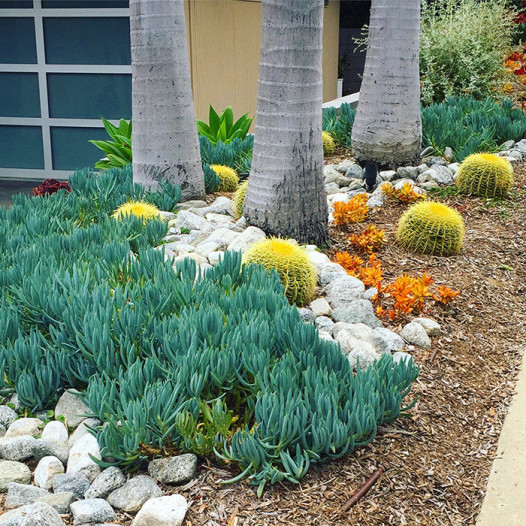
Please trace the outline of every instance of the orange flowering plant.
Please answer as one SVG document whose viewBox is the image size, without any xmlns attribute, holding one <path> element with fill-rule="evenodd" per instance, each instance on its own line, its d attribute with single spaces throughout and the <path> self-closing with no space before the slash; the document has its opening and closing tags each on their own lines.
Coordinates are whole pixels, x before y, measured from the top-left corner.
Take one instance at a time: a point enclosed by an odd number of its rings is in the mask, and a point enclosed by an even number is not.
<svg viewBox="0 0 526 526">
<path fill-rule="evenodd" d="M 404 274 L 389 284 L 383 285 L 383 270 L 381 262 L 377 259 L 376 254 L 371 254 L 366 262 L 357 256 L 352 256 L 346 252 L 340 252 L 336 254 L 336 261 L 346 269 L 349 275 L 360 278 L 366 286 L 374 287 L 379 291 L 372 299 L 377 305 L 376 314 L 394 320 L 402 316 L 406 316 L 415 312 L 424 312 L 427 302 L 432 301 L 444 305 L 448 303 L 458 295 L 461 291 L 455 291 L 444 285 L 437 288 L 435 292 L 430 289 L 434 282 L 433 277 L 424 272 L 417 277 Z"/>
<path fill-rule="evenodd" d="M 368 196 L 365 192 L 354 196 L 346 203 L 344 202 L 334 202 L 334 210 L 333 214 L 334 222 L 338 227 L 348 223 L 359 223 L 364 221 L 367 216 L 369 210 L 367 206 Z"/>
<path fill-rule="evenodd" d="M 392 198 L 404 203 L 411 203 L 426 198 L 425 194 L 419 193 L 415 191 L 412 185 L 408 182 L 404 182 L 398 191 L 390 182 L 386 182 L 381 185 L 381 190 L 383 194 L 390 198 Z"/>
<path fill-rule="evenodd" d="M 385 232 L 374 225 L 370 225 L 360 234 L 352 234 L 349 238 L 350 243 L 358 249 L 364 252 L 371 253 L 380 249 L 385 243 Z"/>
</svg>

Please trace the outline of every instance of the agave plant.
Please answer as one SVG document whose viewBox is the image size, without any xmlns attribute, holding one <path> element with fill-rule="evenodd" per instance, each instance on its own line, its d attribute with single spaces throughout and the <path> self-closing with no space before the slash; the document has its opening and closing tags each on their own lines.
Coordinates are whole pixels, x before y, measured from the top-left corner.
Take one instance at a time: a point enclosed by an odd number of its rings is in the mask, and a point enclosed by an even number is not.
<svg viewBox="0 0 526 526">
<path fill-rule="evenodd" d="M 219 141 L 229 144 L 234 138 L 245 139 L 253 119 L 248 117 L 248 113 L 244 114 L 234 123 L 234 119 L 232 107 L 228 107 L 219 115 L 210 105 L 209 114 L 209 124 L 197 119 L 198 135 L 207 137 L 211 143 L 215 144 Z"/>
<path fill-rule="evenodd" d="M 97 140 L 88 141 L 93 144 L 104 152 L 107 155 L 101 159 L 95 164 L 95 168 L 105 170 L 113 167 L 122 168 L 132 162 L 132 121 L 120 120 L 118 128 L 101 116 L 102 121 L 107 132 L 112 140 L 107 141 Z"/>
</svg>

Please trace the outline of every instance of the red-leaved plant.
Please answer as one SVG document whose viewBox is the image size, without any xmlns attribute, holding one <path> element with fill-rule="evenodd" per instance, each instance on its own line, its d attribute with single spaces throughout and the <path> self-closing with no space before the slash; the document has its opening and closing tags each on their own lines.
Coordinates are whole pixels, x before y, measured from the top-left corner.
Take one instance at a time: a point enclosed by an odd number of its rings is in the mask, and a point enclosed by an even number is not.
<svg viewBox="0 0 526 526">
<path fill-rule="evenodd" d="M 55 179 L 50 178 L 45 180 L 37 187 L 33 187 L 33 196 L 45 196 L 53 194 L 62 189 L 66 190 L 68 192 L 72 192 L 68 182 L 61 182 Z"/>
</svg>

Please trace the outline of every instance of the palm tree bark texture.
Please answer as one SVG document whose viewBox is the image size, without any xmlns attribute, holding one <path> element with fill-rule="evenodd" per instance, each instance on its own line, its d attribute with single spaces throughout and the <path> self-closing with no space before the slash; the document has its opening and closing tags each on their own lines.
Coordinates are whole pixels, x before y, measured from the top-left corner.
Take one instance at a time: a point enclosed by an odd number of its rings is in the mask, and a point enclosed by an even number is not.
<svg viewBox="0 0 526 526">
<path fill-rule="evenodd" d="M 420 152 L 422 131 L 421 120 L 419 62 L 420 22 L 420 0 L 372 0 L 367 53 L 357 112 L 352 131 L 352 150 L 355 157 L 362 161 L 373 161 L 381 165 L 397 166 L 415 160 Z"/>
<path fill-rule="evenodd" d="M 132 147 L 134 180 L 150 188 L 157 188 L 161 180 L 168 180 L 181 186 L 183 199 L 202 198 L 205 194 L 191 85 L 184 8 L 184 0 L 130 0 L 130 26 L 132 69 L 132 100 L 133 134 Z"/>
<path fill-rule="evenodd" d="M 325 244 L 328 238 L 328 210 L 323 178 L 322 118 L 322 46 L 323 0 L 262 0 L 262 34 L 253 160 L 245 202 L 244 212 L 248 222 L 261 228 L 269 234 L 295 238 L 298 242 Z"/>
</svg>

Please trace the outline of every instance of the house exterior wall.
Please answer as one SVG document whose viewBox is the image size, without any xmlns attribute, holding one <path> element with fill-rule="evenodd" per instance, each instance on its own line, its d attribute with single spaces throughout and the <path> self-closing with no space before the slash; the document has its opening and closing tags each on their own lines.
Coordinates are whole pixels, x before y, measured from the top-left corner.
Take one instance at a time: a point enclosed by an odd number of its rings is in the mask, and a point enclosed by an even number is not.
<svg viewBox="0 0 526 526">
<path fill-rule="evenodd" d="M 103 155 L 100 150 L 88 143 L 88 139 L 107 139 L 99 116 L 115 121 L 131 118 L 131 73 L 129 43 L 129 12 L 127 0 L 0 0 L 0 178 L 41 179 L 48 177 L 66 178 L 76 169 L 92 165 Z M 237 117 L 246 112 L 253 116 L 256 109 L 260 38 L 261 0 L 185 0 L 193 91 L 197 118 L 208 121 L 208 109 L 211 103 L 219 112 L 231 104 Z M 324 49 L 324 100 L 335 99 L 338 56 L 339 1 L 331 0 L 325 10 Z"/>
</svg>

